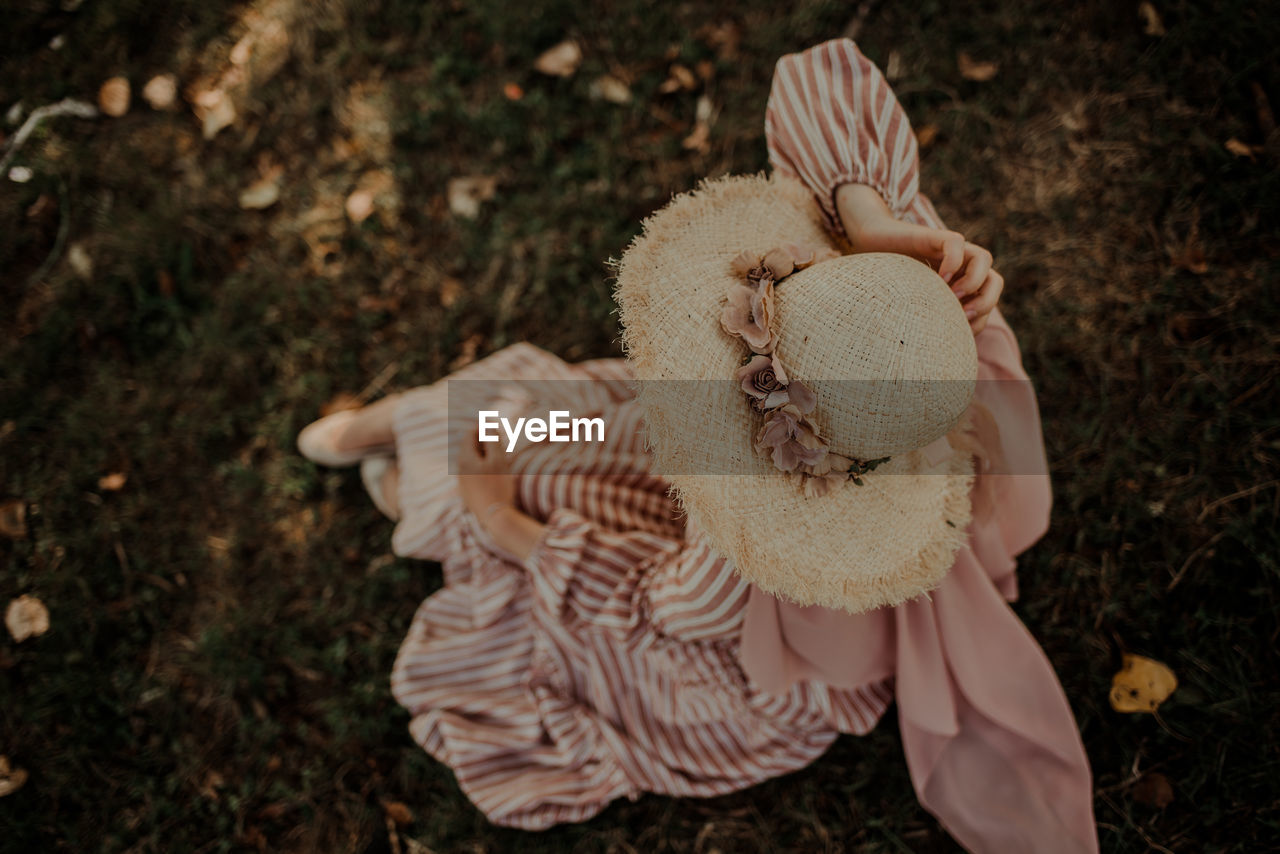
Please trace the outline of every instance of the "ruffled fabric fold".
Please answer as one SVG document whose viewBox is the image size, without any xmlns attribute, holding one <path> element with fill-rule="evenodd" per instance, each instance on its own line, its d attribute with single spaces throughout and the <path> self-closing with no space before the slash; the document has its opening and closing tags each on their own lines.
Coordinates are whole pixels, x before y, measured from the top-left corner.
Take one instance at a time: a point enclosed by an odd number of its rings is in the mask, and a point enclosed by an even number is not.
<svg viewBox="0 0 1280 854">
<path fill-rule="evenodd" d="M 1017 598 L 1016 556 L 1039 539 L 1048 528 L 1051 494 L 1037 403 L 1013 333 L 997 309 L 978 338 L 979 375 L 971 428 L 957 444 L 974 454 L 977 462 L 968 545 L 957 554 L 956 565 L 936 590 L 895 608 L 856 615 L 795 606 L 754 590 L 744 620 L 742 658 L 745 671 L 764 690 L 781 692 L 803 680 L 841 687 L 892 676 L 906 758 L 919 799 L 966 848 L 976 853 L 1030 851 L 1062 854 L 1098 851 L 1090 768 L 1069 703 L 1043 650 L 1005 601 Z M 944 227 L 930 201 L 918 192 L 917 146 L 907 118 L 879 70 L 847 39 L 835 39 L 778 60 L 766 118 L 766 137 L 773 169 L 807 184 L 835 235 L 845 236 L 833 199 L 839 185 L 852 181 L 873 186 L 898 218 L 933 228 Z"/>
<path fill-rule="evenodd" d="M 1090 767 L 1070 706 L 1043 650 L 1004 601 L 970 551 L 965 550 L 944 583 L 929 596 L 896 608 L 896 690 L 904 751 L 919 800 L 963 846 L 977 854 L 1016 851 L 1080 854 L 1098 851 L 1092 808 Z"/>
<path fill-rule="evenodd" d="M 848 39 L 833 39 L 799 53 L 786 55 L 777 61 L 766 112 L 766 137 L 773 169 L 801 180 L 813 190 L 829 231 L 840 237 L 847 238 L 835 205 L 835 192 L 842 183 L 867 184 L 878 191 L 896 217 L 903 217 L 918 193 L 918 144 L 903 110 L 879 69 Z"/>
<path fill-rule="evenodd" d="M 703 797 L 732 792 L 808 765 L 828 748 L 840 731 L 866 733 L 879 721 L 892 697 L 883 683 L 841 691 L 805 684 L 773 696 L 751 687 L 738 660 L 738 642 L 749 586 L 676 515 L 664 481 L 647 472 L 625 361 L 605 360 L 572 365 L 529 345 L 516 345 L 475 363 L 454 379 L 481 380 L 495 389 L 517 378 L 556 378 L 551 389 L 572 412 L 601 407 L 611 428 L 598 452 L 558 460 L 537 450 L 517 452 L 522 508 L 547 524 L 543 538 L 523 563 L 502 555 L 462 503 L 447 467 L 448 398 L 444 382 L 408 392 L 394 415 L 404 512 L 392 543 L 398 554 L 442 562 L 445 584 L 418 608 L 392 670 L 392 694 L 410 712 L 410 733 L 425 750 L 452 769 L 462 790 L 493 823 L 532 830 L 590 818 L 615 799 L 647 792 Z"/>
</svg>

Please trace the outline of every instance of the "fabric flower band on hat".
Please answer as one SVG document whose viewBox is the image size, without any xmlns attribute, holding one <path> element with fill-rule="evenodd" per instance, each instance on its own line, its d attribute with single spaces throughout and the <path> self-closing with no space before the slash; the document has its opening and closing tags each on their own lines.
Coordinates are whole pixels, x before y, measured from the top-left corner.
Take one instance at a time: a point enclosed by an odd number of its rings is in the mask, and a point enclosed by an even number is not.
<svg viewBox="0 0 1280 854">
<path fill-rule="evenodd" d="M 782 471 L 800 474 L 805 497 L 820 497 L 850 481 L 862 486 L 861 476 L 887 461 L 888 457 L 867 461 L 851 459 L 833 452 L 809 417 L 816 406 L 816 394 L 799 380 L 790 378 L 775 351 L 778 339 L 772 329 L 775 306 L 774 284 L 795 272 L 841 255 L 837 250 L 786 243 L 762 255 L 743 250 L 731 263 L 734 275 L 739 278 L 729 289 L 720 322 L 725 331 L 744 340 L 752 354 L 735 375 L 754 409 L 764 414 L 764 423 L 755 440 L 755 449 L 763 456 L 770 456 L 775 467 Z"/>
</svg>

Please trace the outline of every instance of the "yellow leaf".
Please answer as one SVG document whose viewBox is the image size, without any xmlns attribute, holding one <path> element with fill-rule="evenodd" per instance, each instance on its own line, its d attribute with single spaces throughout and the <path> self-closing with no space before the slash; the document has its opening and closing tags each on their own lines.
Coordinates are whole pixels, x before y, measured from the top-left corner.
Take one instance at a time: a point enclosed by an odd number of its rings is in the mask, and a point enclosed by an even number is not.
<svg viewBox="0 0 1280 854">
<path fill-rule="evenodd" d="M 1000 67 L 997 63 L 988 61 L 975 61 L 966 52 L 959 52 L 957 56 L 958 67 L 962 77 L 969 80 L 980 82 L 990 81 L 997 73 Z"/>
<path fill-rule="evenodd" d="M 49 630 L 50 624 L 48 608 L 37 598 L 29 595 L 23 595 L 10 602 L 5 615 L 5 624 L 15 641 L 20 642 L 28 638 L 42 635 Z"/>
<path fill-rule="evenodd" d="M 1177 687 L 1177 680 L 1172 670 L 1162 663 L 1142 656 L 1125 654 L 1121 670 L 1113 678 L 1109 701 L 1116 711 L 1128 713 L 1139 712 L 1154 712 L 1158 707 Z"/>
</svg>

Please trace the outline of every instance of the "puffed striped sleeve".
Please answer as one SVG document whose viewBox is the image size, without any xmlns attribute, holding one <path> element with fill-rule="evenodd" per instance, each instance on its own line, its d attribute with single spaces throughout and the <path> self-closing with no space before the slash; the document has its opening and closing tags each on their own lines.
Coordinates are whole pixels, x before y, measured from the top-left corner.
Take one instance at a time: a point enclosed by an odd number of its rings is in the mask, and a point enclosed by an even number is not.
<svg viewBox="0 0 1280 854">
<path fill-rule="evenodd" d="M 688 642 L 735 639 L 740 631 L 750 587 L 698 534 L 682 541 L 646 532 L 614 532 L 596 524 L 572 510 L 561 507 L 550 516 L 545 534 L 525 561 L 541 611 L 561 624 L 587 624 L 625 635 L 649 625 L 667 638 Z"/>
<path fill-rule="evenodd" d="M 829 40 L 802 52 L 785 55 L 777 63 L 766 110 L 766 137 L 771 165 L 775 171 L 800 180 L 816 194 L 829 228 L 835 235 L 846 236 L 837 213 L 833 194 L 844 183 L 862 183 L 877 189 L 895 216 L 901 218 L 912 204 L 918 192 L 918 145 L 909 121 L 880 70 L 847 38 Z"/>
</svg>

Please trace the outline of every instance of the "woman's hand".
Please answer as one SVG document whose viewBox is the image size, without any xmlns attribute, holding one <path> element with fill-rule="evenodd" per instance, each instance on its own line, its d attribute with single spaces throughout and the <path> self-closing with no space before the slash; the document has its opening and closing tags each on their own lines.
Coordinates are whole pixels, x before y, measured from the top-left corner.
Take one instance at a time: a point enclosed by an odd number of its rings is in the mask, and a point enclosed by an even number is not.
<svg viewBox="0 0 1280 854">
<path fill-rule="evenodd" d="M 482 524 L 488 523 L 484 517 L 497 505 L 509 505 L 514 507 L 517 488 L 517 475 L 510 473 L 510 455 L 503 451 L 500 443 L 479 443 L 477 432 L 459 446 L 457 463 L 459 476 L 458 489 L 464 504 L 468 510 L 479 518 Z"/>
<path fill-rule="evenodd" d="M 993 269 L 991 252 L 967 241 L 957 232 L 930 228 L 895 219 L 877 190 L 867 185 L 849 183 L 839 187 L 836 193 L 836 205 L 842 223 L 856 252 L 894 252 L 918 259 L 935 269 L 960 300 L 975 336 L 983 329 L 1003 290 L 1004 278 Z"/>
<path fill-rule="evenodd" d="M 464 505 L 490 534 L 496 546 L 519 561 L 525 561 L 545 533 L 546 526 L 523 512 L 516 505 L 518 476 L 510 472 L 510 455 L 501 448 L 501 443 L 479 443 L 478 432 L 459 448 L 458 465 L 458 489 Z"/>
</svg>

